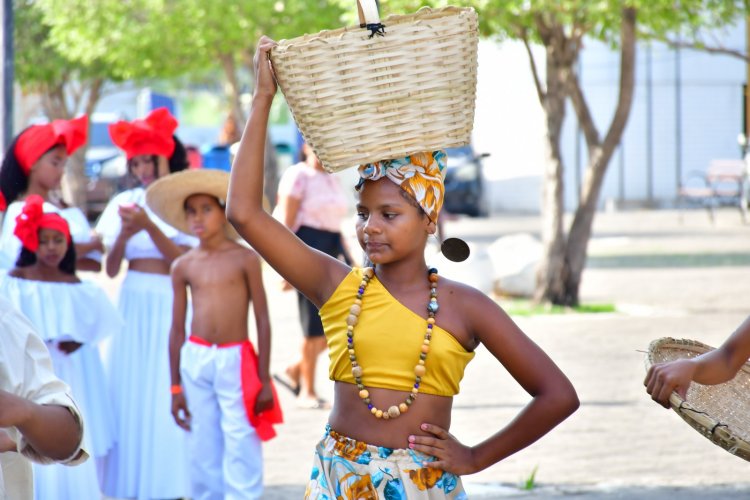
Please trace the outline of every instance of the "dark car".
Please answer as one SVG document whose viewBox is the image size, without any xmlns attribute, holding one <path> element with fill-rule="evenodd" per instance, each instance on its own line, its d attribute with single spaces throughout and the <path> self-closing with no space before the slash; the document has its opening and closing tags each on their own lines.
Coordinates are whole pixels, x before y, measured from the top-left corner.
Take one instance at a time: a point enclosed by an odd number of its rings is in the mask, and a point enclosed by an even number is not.
<svg viewBox="0 0 750 500">
<path fill-rule="evenodd" d="M 490 154 L 486 153 L 477 155 L 470 145 L 458 148 L 447 148 L 448 164 L 444 177 L 445 193 L 444 209 L 451 213 L 458 214 L 464 214 L 475 217 L 488 215 L 488 205 L 485 193 L 482 162 Z"/>
</svg>

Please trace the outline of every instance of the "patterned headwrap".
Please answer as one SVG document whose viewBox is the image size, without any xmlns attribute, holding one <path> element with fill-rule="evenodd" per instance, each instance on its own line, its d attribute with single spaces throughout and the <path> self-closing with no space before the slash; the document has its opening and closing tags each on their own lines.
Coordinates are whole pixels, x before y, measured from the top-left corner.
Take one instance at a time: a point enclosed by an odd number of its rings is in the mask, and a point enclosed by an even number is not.
<svg viewBox="0 0 750 500">
<path fill-rule="evenodd" d="M 360 177 L 357 189 L 361 188 L 365 180 L 377 180 L 385 177 L 398 185 L 406 192 L 413 197 L 432 221 L 436 222 L 444 200 L 443 171 L 447 162 L 447 157 L 445 151 L 439 150 L 438 151 L 417 153 L 403 158 L 380 161 L 359 166 L 358 170 Z"/>
<path fill-rule="evenodd" d="M 60 144 L 65 146 L 68 157 L 86 142 L 88 127 L 88 117 L 84 115 L 78 118 L 70 120 L 55 120 L 50 123 L 42 125 L 34 125 L 28 128 L 21 133 L 14 147 L 15 156 L 24 173 L 28 176 L 32 166 L 40 157 L 54 146 Z"/>
<path fill-rule="evenodd" d="M 69 244 L 71 243 L 71 237 L 69 227 L 67 221 L 57 213 L 43 213 L 43 206 L 44 200 L 38 195 L 29 195 L 21 212 L 16 219 L 16 225 L 14 229 L 14 235 L 18 237 L 25 248 L 33 252 L 37 252 L 39 245 L 39 229 L 43 228 L 55 230 L 64 234 Z"/>
<path fill-rule="evenodd" d="M 173 154 L 175 147 L 173 134 L 178 125 L 176 118 L 164 107 L 153 110 L 145 119 L 137 119 L 131 122 L 125 121 L 119 121 L 109 126 L 109 132 L 113 143 L 125 152 L 128 160 L 141 155 L 153 155 L 169 157 Z"/>
</svg>

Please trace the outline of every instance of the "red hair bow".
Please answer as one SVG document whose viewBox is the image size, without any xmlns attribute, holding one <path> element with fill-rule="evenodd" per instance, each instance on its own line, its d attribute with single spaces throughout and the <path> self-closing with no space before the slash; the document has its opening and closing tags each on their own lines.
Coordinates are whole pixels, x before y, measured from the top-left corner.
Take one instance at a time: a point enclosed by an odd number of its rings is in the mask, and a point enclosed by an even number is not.
<svg viewBox="0 0 750 500">
<path fill-rule="evenodd" d="M 2 212 L 6 211 L 7 207 L 7 203 L 6 199 L 2 193 L 1 191 L 0 194 L 0 212 Z"/>
<path fill-rule="evenodd" d="M 109 126 L 109 132 L 114 144 L 125 152 L 128 160 L 138 155 L 154 155 L 170 157 L 175 149 L 173 134 L 178 125 L 177 120 L 172 116 L 166 107 L 154 109 L 145 119 L 138 119 L 131 122 L 125 121 L 119 121 Z"/>
<path fill-rule="evenodd" d="M 22 132 L 15 144 L 14 153 L 24 173 L 28 176 L 32 166 L 40 157 L 54 146 L 60 144 L 65 146 L 67 155 L 71 155 L 80 147 L 86 143 L 88 128 L 88 117 L 84 115 L 78 118 L 70 120 L 55 120 L 50 123 L 42 125 L 33 125 Z"/>
<path fill-rule="evenodd" d="M 44 201 L 40 195 L 29 195 L 21 212 L 16 219 L 16 225 L 14 229 L 14 235 L 18 237 L 24 247 L 33 252 L 37 252 L 39 245 L 39 229 L 45 228 L 55 230 L 64 234 L 68 242 L 71 242 L 70 230 L 67 221 L 58 214 L 54 213 L 43 213 L 43 206 Z"/>
</svg>

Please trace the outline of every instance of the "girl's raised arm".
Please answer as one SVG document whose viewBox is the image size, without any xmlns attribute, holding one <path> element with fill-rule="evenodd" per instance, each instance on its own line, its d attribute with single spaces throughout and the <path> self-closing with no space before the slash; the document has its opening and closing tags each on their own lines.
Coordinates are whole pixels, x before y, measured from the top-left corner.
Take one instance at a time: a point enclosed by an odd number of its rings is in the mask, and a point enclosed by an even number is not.
<svg viewBox="0 0 750 500">
<path fill-rule="evenodd" d="M 318 307 L 325 302 L 349 271 L 349 267 L 337 260 L 306 245 L 262 208 L 264 154 L 269 113 L 276 90 L 276 86 L 267 55 L 276 42 L 264 36 L 260 39 L 254 60 L 256 82 L 250 113 L 232 168 L 226 210 L 227 218 L 237 231 L 280 275 L 312 301 Z"/>
</svg>

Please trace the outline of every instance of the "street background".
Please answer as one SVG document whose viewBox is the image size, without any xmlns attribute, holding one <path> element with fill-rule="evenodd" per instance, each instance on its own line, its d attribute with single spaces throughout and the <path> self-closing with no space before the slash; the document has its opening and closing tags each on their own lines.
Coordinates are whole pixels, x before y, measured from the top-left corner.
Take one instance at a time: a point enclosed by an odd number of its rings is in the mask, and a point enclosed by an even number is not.
<svg viewBox="0 0 750 500">
<path fill-rule="evenodd" d="M 750 498 L 750 470 L 748 463 L 711 444 L 676 415 L 653 403 L 643 389 L 645 351 L 652 340 L 665 336 L 695 339 L 716 347 L 750 314 L 747 297 L 750 286 L 750 227 L 743 225 L 737 210 L 720 210 L 713 226 L 705 211 L 648 210 L 598 213 L 581 290 L 582 304 L 615 304 L 616 313 L 587 313 L 543 314 L 513 317 L 520 327 L 552 357 L 576 386 L 582 407 L 570 418 L 534 445 L 479 473 L 463 478 L 471 498 L 541 497 L 551 498 L 583 495 L 596 498 Z M 467 445 L 477 443 L 506 425 L 529 400 L 526 394 L 482 346 L 461 383 L 461 392 L 455 399 L 451 432 Z M 323 434 L 327 411 L 296 409 L 291 393 L 278 386 L 287 421 L 278 428 L 279 436 L 264 446 L 266 499 L 302 498 L 315 444 Z M 464 265 L 467 276 L 492 272 L 482 254 L 497 237 L 523 232 L 535 234 L 540 226 L 538 216 L 505 214 L 487 218 L 459 218 L 446 223 L 446 235 L 466 238 L 475 252 Z M 265 276 L 273 333 L 272 371 L 279 372 L 296 357 L 300 337 L 295 294 L 280 292 L 278 275 L 267 266 Z M 327 378 L 327 354 L 321 355 L 317 373 L 319 393 L 330 400 L 333 385 Z M 519 488 L 536 469 L 535 488 L 528 492 Z M 116 282 L 104 279 L 101 284 L 114 293 Z"/>
</svg>

